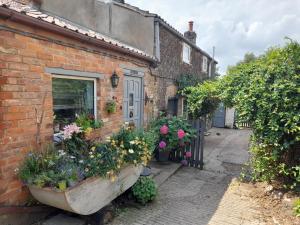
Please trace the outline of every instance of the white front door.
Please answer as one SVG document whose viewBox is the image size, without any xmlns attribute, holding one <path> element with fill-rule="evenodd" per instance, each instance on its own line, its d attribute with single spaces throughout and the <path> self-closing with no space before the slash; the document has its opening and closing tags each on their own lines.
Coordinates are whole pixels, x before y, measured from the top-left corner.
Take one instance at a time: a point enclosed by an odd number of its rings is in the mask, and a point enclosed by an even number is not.
<svg viewBox="0 0 300 225">
<path fill-rule="evenodd" d="M 133 122 L 137 128 L 142 126 L 142 95 L 142 78 L 138 77 L 128 76 L 125 75 L 124 80 L 124 86 L 123 107 L 123 113 L 124 121 L 129 122 Z"/>
</svg>

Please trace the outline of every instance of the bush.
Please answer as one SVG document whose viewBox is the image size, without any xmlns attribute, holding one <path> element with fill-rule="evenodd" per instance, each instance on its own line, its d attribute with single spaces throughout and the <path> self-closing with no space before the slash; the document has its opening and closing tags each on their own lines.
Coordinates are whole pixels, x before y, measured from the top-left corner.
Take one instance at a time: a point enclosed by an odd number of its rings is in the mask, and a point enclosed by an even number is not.
<svg viewBox="0 0 300 225">
<path fill-rule="evenodd" d="M 159 143 L 164 142 L 165 144 L 164 148 L 160 148 L 160 150 L 166 150 L 168 151 L 176 149 L 180 147 L 184 147 L 185 145 L 190 143 L 192 138 L 195 137 L 196 131 L 190 124 L 187 120 L 181 117 L 175 117 L 175 116 L 171 118 L 166 117 L 162 117 L 152 122 L 151 127 L 152 133 L 156 134 L 158 136 L 156 145 L 159 145 Z"/>
<path fill-rule="evenodd" d="M 251 149 L 252 157 L 251 161 L 253 170 L 253 180 L 270 181 L 277 179 L 281 180 L 286 187 L 295 189 L 300 186 L 299 175 L 300 156 L 297 145 L 300 141 L 300 118 L 299 114 L 300 102 L 300 95 L 299 91 L 300 81 L 300 44 L 291 40 L 285 47 L 276 47 L 269 49 L 266 53 L 255 59 L 247 63 L 241 63 L 234 67 L 230 68 L 220 84 L 220 90 L 222 90 L 220 96 L 226 106 L 234 106 L 238 113 L 238 123 L 245 122 L 249 122 L 253 131 Z"/>
<path fill-rule="evenodd" d="M 300 217 L 300 199 L 299 199 L 295 201 L 294 204 L 293 210 L 295 215 L 298 217 Z"/>
<path fill-rule="evenodd" d="M 150 201 L 154 200 L 157 194 L 157 188 L 155 183 L 153 179 L 149 177 L 140 177 L 137 182 L 136 182 L 132 188 L 133 195 L 137 200 L 139 202 L 143 204 L 145 204 Z"/>
<path fill-rule="evenodd" d="M 195 86 L 188 87 L 183 90 L 182 94 L 187 97 L 187 103 L 189 114 L 194 118 L 199 118 L 206 115 L 211 114 L 217 109 L 218 105 L 220 102 L 220 96 L 219 98 L 220 93 L 219 84 L 218 80 L 212 81 L 209 80 Z"/>
</svg>

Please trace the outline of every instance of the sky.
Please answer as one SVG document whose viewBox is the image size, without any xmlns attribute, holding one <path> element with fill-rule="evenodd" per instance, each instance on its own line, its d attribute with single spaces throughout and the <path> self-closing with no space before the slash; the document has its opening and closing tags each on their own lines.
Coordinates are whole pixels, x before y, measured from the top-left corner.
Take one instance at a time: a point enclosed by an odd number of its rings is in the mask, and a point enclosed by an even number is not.
<svg viewBox="0 0 300 225">
<path fill-rule="evenodd" d="M 252 52 L 257 55 L 261 54 L 270 47 L 276 45 L 282 45 L 286 42 L 285 37 L 289 37 L 300 42 L 300 0 L 182 0 L 124 0 L 128 3 L 150 12 L 158 14 L 179 31 L 183 33 L 188 29 L 188 21 L 194 21 L 194 29 L 197 34 L 197 45 L 211 55 L 213 46 L 215 46 L 215 58 L 219 62 L 218 66 L 221 73 L 225 73 L 228 65 L 233 65 L 243 58 L 244 54 L 248 52 Z"/>
</svg>

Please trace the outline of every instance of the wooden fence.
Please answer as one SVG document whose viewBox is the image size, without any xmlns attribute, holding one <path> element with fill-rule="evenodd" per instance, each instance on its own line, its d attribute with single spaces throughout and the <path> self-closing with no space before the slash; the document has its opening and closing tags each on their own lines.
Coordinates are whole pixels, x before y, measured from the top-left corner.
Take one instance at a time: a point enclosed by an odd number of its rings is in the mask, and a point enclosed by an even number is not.
<svg viewBox="0 0 300 225">
<path fill-rule="evenodd" d="M 192 139 L 191 143 L 183 147 L 176 150 L 176 151 L 172 152 L 170 157 L 172 161 L 179 162 L 180 162 L 185 159 L 186 161 L 187 159 L 187 164 L 188 166 L 203 169 L 203 155 L 204 139 L 205 125 L 205 121 L 199 119 L 195 120 L 189 121 L 194 129 L 196 129 L 196 137 Z M 186 152 L 191 152 L 191 157 L 187 158 L 185 155 Z"/>
</svg>

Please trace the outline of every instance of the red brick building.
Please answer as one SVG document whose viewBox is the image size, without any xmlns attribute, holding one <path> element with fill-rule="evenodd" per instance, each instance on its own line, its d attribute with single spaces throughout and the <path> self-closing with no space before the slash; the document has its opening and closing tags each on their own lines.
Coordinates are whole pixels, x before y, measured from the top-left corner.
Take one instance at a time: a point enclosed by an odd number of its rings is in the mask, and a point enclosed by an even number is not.
<svg viewBox="0 0 300 225">
<path fill-rule="evenodd" d="M 62 109 L 60 104 L 55 103 L 56 88 L 72 97 L 61 99 L 71 101 L 74 96 L 68 93 L 67 84 L 79 84 L 84 86 L 80 97 L 87 99 L 85 103 L 96 117 L 104 121 L 104 127 L 93 136 L 102 137 L 118 130 L 120 126 L 127 117 L 124 113 L 124 107 L 128 107 L 131 95 L 126 96 L 124 91 L 130 83 L 134 83 L 138 80 L 139 89 L 138 96 L 134 96 L 137 92 L 133 91 L 134 98 L 139 100 L 138 111 L 141 117 L 136 119 L 142 127 L 154 114 L 154 100 L 155 80 L 151 73 L 150 67 L 157 62 L 153 57 L 141 51 L 109 38 L 105 37 L 98 33 L 75 25 L 46 14 L 30 6 L 6 0 L 0 0 L 0 206 L 7 206 L 22 205 L 26 202 L 28 195 L 27 189 L 18 179 L 15 172 L 27 153 L 38 145 L 53 140 L 53 111 Z M 105 103 L 113 98 L 117 100 L 117 113 L 108 115 L 105 110 Z M 120 77 L 119 85 L 113 89 L 111 82 L 111 77 L 114 72 Z M 68 107 L 73 109 L 76 103 Z"/>
</svg>

